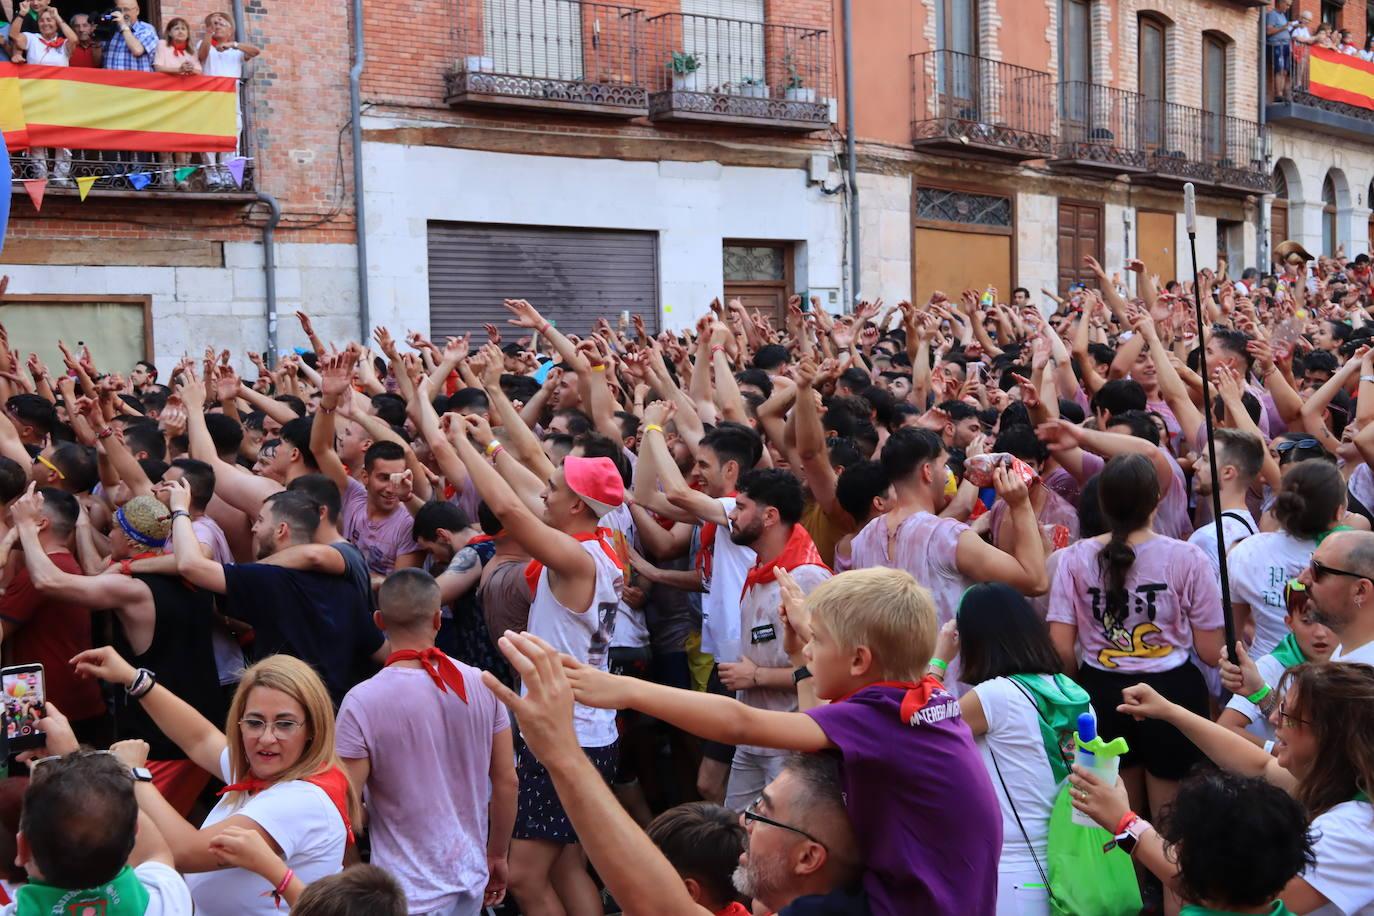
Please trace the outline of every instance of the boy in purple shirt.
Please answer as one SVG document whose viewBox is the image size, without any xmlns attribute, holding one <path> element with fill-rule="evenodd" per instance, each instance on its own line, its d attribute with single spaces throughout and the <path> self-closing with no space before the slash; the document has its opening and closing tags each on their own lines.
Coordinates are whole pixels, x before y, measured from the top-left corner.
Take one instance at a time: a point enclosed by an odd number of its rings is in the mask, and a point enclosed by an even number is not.
<svg viewBox="0 0 1374 916">
<path fill-rule="evenodd" d="M 935 677 L 924 674 L 934 646 L 938 619 L 929 593 L 906 572 L 888 567 L 845 572 L 821 584 L 805 598 L 784 571 L 777 574 L 783 585 L 786 647 L 798 667 L 801 713 L 754 709 L 729 698 L 681 690 L 576 666 L 568 673 L 577 701 L 590 706 L 637 709 L 706 739 L 810 752 L 839 751 L 847 806 L 865 865 L 864 884 L 875 916 L 917 913 L 993 914 L 996 910 L 998 862 L 1002 844 L 1001 816 L 994 791 L 955 699 Z M 815 698 L 832 701 L 817 707 Z"/>
</svg>

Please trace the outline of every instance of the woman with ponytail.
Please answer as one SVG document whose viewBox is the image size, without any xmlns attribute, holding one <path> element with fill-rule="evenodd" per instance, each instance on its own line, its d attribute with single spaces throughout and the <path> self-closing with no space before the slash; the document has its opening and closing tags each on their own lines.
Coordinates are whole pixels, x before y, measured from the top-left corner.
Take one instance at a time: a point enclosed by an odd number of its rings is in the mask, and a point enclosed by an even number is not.
<svg viewBox="0 0 1374 916">
<path fill-rule="evenodd" d="M 1237 637 L 1248 645 L 1248 654 L 1255 659 L 1272 652 L 1291 633 L 1286 622 L 1285 585 L 1307 568 L 1314 550 L 1329 533 L 1344 528 L 1337 523 L 1346 515 L 1346 488 L 1340 471 L 1328 461 L 1306 460 L 1286 466 L 1273 510 L 1281 530 L 1256 534 L 1238 543 L 1227 557 Z"/>
<path fill-rule="evenodd" d="M 1139 454 L 1113 457 L 1100 473 L 1098 498 L 1108 533 L 1083 540 L 1064 550 L 1052 588 L 1048 618 L 1051 638 L 1065 670 L 1084 686 L 1099 717 L 1097 730 L 1107 740 L 1123 736 L 1132 750 L 1121 759 L 1121 773 L 1135 810 L 1157 811 L 1172 799 L 1179 781 L 1202 756 L 1173 726 L 1158 722 L 1138 722 L 1114 710 L 1122 703 L 1122 689 L 1143 681 L 1185 708 L 1207 715 L 1209 695 L 1201 671 L 1189 661 L 1193 648 L 1205 664 L 1216 666 L 1224 640 L 1219 583 L 1208 556 L 1196 545 L 1156 534 L 1151 527 L 1160 499 L 1158 478 L 1150 461 Z"/>
</svg>

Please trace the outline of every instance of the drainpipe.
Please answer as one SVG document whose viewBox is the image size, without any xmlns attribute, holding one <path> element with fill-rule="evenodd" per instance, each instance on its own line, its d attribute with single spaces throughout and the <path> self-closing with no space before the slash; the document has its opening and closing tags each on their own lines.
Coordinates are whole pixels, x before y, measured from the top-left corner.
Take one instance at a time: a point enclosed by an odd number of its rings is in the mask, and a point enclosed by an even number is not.
<svg viewBox="0 0 1374 916">
<path fill-rule="evenodd" d="M 264 254 L 266 329 L 266 358 L 269 365 L 275 365 L 277 361 L 277 303 L 276 299 L 274 234 L 281 217 L 281 208 L 274 196 L 259 189 L 257 199 L 269 208 L 268 218 L 262 229 L 262 239 Z M 248 37 L 242 0 L 233 0 L 231 6 L 236 35 L 242 38 Z M 246 93 L 242 114 L 245 137 L 252 137 L 252 106 L 247 103 Z"/>
<path fill-rule="evenodd" d="M 360 80 L 365 61 L 363 14 L 362 0 L 352 0 L 354 58 L 349 73 L 349 80 L 351 115 L 351 138 L 355 201 L 356 245 L 359 319 L 361 339 L 366 340 L 370 332 L 370 317 L 364 198 L 361 125 Z"/>
<path fill-rule="evenodd" d="M 842 0 L 843 62 L 847 179 L 849 187 L 851 306 L 858 301 L 860 290 L 861 265 L 860 258 L 859 192 L 857 184 L 853 75 L 852 0 Z"/>
<path fill-rule="evenodd" d="M 278 320 L 275 275 L 275 258 L 274 233 L 281 216 L 281 208 L 274 196 L 264 191 L 257 191 L 257 199 L 269 207 L 269 215 L 262 231 L 262 240 L 264 251 L 265 294 L 266 302 L 267 332 L 267 348 L 269 365 L 275 365 L 277 360 L 278 344 Z"/>
</svg>

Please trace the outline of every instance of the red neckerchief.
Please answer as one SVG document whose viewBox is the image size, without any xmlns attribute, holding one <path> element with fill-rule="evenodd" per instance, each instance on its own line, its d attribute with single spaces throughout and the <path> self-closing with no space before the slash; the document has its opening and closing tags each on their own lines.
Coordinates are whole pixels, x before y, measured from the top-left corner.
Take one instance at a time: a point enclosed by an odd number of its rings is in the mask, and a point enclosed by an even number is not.
<svg viewBox="0 0 1374 916">
<path fill-rule="evenodd" d="M 38 36 L 41 43 L 45 46 L 51 49 L 56 49 L 62 47 L 66 40 L 66 37 L 58 37 L 52 40 L 45 39 L 40 36 Z"/>
<path fill-rule="evenodd" d="M 732 902 L 731 904 L 716 912 L 715 916 L 751 916 L 750 911 L 739 902 Z"/>
<path fill-rule="evenodd" d="M 324 790 L 343 820 L 349 845 L 354 844 L 355 840 L 348 811 L 348 799 L 349 783 L 346 774 L 336 765 L 303 780 Z M 252 794 L 269 788 L 277 783 L 249 777 L 226 786 L 217 792 L 217 797 L 232 792 L 244 792 Z"/>
<path fill-rule="evenodd" d="M 452 483 L 445 482 L 443 493 L 445 501 L 451 501 L 457 494 L 457 489 Z"/>
<path fill-rule="evenodd" d="M 177 56 L 184 56 L 188 54 L 188 44 L 184 42 L 180 43 L 172 42 L 171 46 L 173 53 Z"/>
<path fill-rule="evenodd" d="M 766 584 L 775 580 L 775 568 L 780 567 L 789 572 L 801 566 L 812 565 L 829 569 L 819 553 L 810 535 L 801 524 L 794 524 L 792 531 L 782 551 L 774 558 L 760 562 L 748 571 L 741 593 L 742 598 L 755 584 Z"/>
<path fill-rule="evenodd" d="M 468 703 L 464 680 L 458 668 L 444 652 L 436 647 L 432 647 L 422 650 L 399 650 L 390 654 L 385 663 L 386 667 L 398 662 L 414 660 L 419 661 L 422 667 L 442 693 L 451 688 L 464 703 Z"/>
<path fill-rule="evenodd" d="M 698 572 L 702 575 L 703 581 L 709 583 L 711 578 L 714 554 L 714 547 L 718 526 L 715 522 L 704 522 L 702 526 L 699 549 L 695 558 L 695 566 Z M 732 498 L 737 496 L 737 491 L 730 491 L 725 497 Z"/>
<path fill-rule="evenodd" d="M 902 722 L 909 724 L 915 714 L 928 705 L 932 695 L 936 690 L 947 692 L 942 682 L 931 675 L 926 675 L 920 682 L 880 681 L 868 684 L 832 702 L 838 703 L 849 700 L 860 691 L 873 687 L 882 687 L 903 689 L 906 691 L 900 706 L 899 715 Z"/>
<path fill-rule="evenodd" d="M 625 565 L 607 539 L 613 534 L 611 528 L 599 527 L 592 532 L 585 532 L 572 535 L 578 541 L 585 542 L 594 540 L 598 542 L 606 554 L 622 573 Z M 532 559 L 526 567 L 525 574 L 531 597 L 535 596 L 539 579 L 544 567 L 540 561 Z"/>
<path fill-rule="evenodd" d="M 481 534 L 472 537 L 467 541 L 465 546 L 471 546 L 476 544 L 495 541 L 495 537 L 491 535 Z"/>
</svg>

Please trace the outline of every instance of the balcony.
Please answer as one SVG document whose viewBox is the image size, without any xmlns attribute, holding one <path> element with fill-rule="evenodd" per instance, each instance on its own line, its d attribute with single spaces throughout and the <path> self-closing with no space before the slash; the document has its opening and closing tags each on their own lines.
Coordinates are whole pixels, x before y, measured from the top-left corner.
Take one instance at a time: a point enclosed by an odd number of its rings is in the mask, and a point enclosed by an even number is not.
<svg viewBox="0 0 1374 916">
<path fill-rule="evenodd" d="M 826 30 L 690 14 L 666 13 L 647 20 L 653 45 L 646 66 L 650 88 L 649 115 L 655 121 L 722 123 L 783 131 L 810 132 L 825 129 L 832 121 L 829 36 Z"/>
<path fill-rule="evenodd" d="M 1139 123 L 1141 142 L 1147 157 L 1147 175 L 1164 184 L 1191 182 L 1237 191 L 1262 193 L 1268 189 L 1270 181 L 1265 161 L 1262 128 L 1256 123 L 1170 102 L 1142 98 L 1139 103 Z"/>
<path fill-rule="evenodd" d="M 640 51 L 644 24 L 643 11 L 635 7 L 568 0 L 458 0 L 457 42 L 460 54 L 447 78 L 447 103 L 451 106 L 536 108 L 624 119 L 648 114 L 648 93 L 642 82 Z"/>
<path fill-rule="evenodd" d="M 1147 166 L 1147 157 L 1141 144 L 1138 121 L 1140 96 L 1135 93 L 1084 82 L 1060 82 L 1058 89 L 1059 108 L 1058 141 L 1052 166 L 1076 171 L 1117 174 L 1145 172 Z"/>
<path fill-rule="evenodd" d="M 953 51 L 933 51 L 911 55 L 913 108 L 911 128 L 914 147 L 964 155 L 972 152 L 1003 159 L 1026 160 L 1048 158 L 1054 151 L 1054 81 L 1050 74 Z"/>
<path fill-rule="evenodd" d="M 1374 110 L 1337 98 L 1340 94 L 1320 85 L 1312 86 L 1310 78 L 1314 50 L 1304 50 L 1294 55 L 1294 71 L 1285 92 L 1266 106 L 1266 121 L 1305 130 L 1312 130 L 1344 138 L 1367 142 L 1374 137 Z M 1359 71 L 1360 82 L 1365 81 L 1373 70 L 1370 64 L 1343 56 L 1339 63 Z M 1274 86 L 1273 75 L 1271 71 L 1266 81 L 1267 86 Z"/>
</svg>

